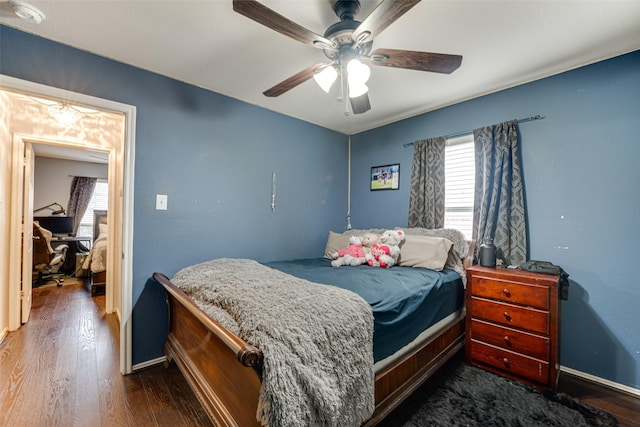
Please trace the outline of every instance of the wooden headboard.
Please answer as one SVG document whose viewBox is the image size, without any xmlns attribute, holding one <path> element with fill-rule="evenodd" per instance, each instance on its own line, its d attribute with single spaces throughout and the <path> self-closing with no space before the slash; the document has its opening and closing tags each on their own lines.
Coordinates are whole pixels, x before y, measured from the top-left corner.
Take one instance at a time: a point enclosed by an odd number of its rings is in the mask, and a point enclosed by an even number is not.
<svg viewBox="0 0 640 427">
<path fill-rule="evenodd" d="M 94 241 L 98 238 L 99 234 L 99 224 L 107 224 L 107 210 L 94 210 L 93 213 L 93 239 Z"/>
</svg>

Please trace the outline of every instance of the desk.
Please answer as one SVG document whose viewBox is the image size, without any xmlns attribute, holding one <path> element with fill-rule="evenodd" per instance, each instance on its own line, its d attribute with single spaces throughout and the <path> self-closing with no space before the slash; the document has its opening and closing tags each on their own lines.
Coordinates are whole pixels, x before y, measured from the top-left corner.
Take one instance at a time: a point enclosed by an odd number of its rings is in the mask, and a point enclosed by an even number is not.
<svg viewBox="0 0 640 427">
<path fill-rule="evenodd" d="M 65 261 L 61 269 L 62 272 L 68 275 L 75 275 L 76 269 L 76 254 L 80 252 L 86 252 L 91 248 L 92 238 L 79 236 L 78 237 L 66 236 L 63 237 L 59 236 L 53 236 L 50 243 L 53 248 L 64 244 L 68 245 Z"/>
<path fill-rule="evenodd" d="M 51 244 L 53 247 L 54 243 L 56 246 L 62 244 L 72 242 L 87 242 L 89 247 L 91 246 L 92 237 L 78 237 L 66 236 L 62 237 L 58 236 L 53 236 L 51 240 Z"/>
</svg>

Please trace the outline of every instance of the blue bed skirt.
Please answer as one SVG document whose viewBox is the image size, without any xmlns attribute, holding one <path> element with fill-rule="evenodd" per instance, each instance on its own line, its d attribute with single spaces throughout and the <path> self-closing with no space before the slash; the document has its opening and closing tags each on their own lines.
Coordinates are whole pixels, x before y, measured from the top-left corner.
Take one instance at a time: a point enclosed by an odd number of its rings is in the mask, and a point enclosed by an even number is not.
<svg viewBox="0 0 640 427">
<path fill-rule="evenodd" d="M 374 331 L 373 354 L 376 362 L 389 356 L 417 337 L 421 332 L 450 314 L 462 308 L 464 301 L 464 286 L 458 273 L 446 269 L 439 272 L 429 269 L 395 266 L 389 269 L 375 268 L 367 265 L 355 266 L 331 267 L 330 260 L 323 258 L 312 258 L 287 261 L 267 262 L 265 265 L 300 278 L 317 283 L 336 286 L 357 293 L 372 306 L 374 318 Z"/>
</svg>

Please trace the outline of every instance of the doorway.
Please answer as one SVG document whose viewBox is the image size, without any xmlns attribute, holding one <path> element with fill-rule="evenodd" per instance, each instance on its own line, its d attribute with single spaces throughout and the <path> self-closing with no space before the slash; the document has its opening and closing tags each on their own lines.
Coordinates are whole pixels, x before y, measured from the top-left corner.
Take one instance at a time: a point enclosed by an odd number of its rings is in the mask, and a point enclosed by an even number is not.
<svg viewBox="0 0 640 427">
<path fill-rule="evenodd" d="M 109 193 L 110 207 L 109 218 L 109 238 L 113 245 L 112 253 L 108 258 L 108 268 L 115 273 L 110 275 L 111 287 L 107 283 L 106 309 L 115 312 L 120 320 L 120 371 L 124 374 L 131 373 L 131 317 L 132 275 L 133 205 L 133 186 L 135 142 L 135 107 L 0 75 L 0 101 L 11 104 L 12 112 L 3 124 L 6 129 L 0 136 L 0 161 L 5 153 L 11 159 L 2 161 L 9 166 L 11 190 L 5 193 L 0 205 L 0 227 L 4 222 L 8 262 L 0 273 L 4 289 L 0 289 L 0 322 L 5 321 L 6 325 L 0 324 L 0 329 L 14 330 L 20 327 L 20 306 L 21 296 L 20 281 L 22 233 L 23 229 L 22 206 L 24 175 L 22 164 L 26 144 L 35 143 L 84 150 L 95 150 L 107 152 L 109 160 L 108 172 L 110 185 Z M 49 127 L 44 125 L 53 119 L 45 113 L 36 113 L 48 110 L 41 105 L 43 101 L 77 106 L 79 110 L 83 109 L 96 111 L 79 126 L 54 124 Z M 118 136 L 110 142 L 107 134 Z M 105 124 L 113 126 L 108 129 L 101 129 Z M 112 125 L 119 120 L 120 125 Z M 21 98 L 19 103 L 13 99 Z"/>
<path fill-rule="evenodd" d="M 105 260 L 106 247 L 114 242 L 107 240 L 105 230 L 96 247 L 93 246 L 97 236 L 98 225 L 94 226 L 95 210 L 101 220 L 108 211 L 109 200 L 108 187 L 108 152 L 85 149 L 72 149 L 53 144 L 32 144 L 34 154 L 32 203 L 34 218 L 42 228 L 52 233 L 50 246 L 53 252 L 49 254 L 47 245 L 37 245 L 38 240 L 34 240 L 33 258 L 41 263 L 47 260 L 47 255 L 56 259 L 55 265 L 45 268 L 42 264 L 38 267 L 41 272 L 36 275 L 34 286 L 41 286 L 56 283 L 61 286 L 83 280 L 92 295 L 104 293 L 106 284 L 104 277 L 114 272 L 106 269 Z M 115 284 L 112 313 L 119 308 L 117 281 Z M 25 185 L 25 200 L 29 200 L 28 189 Z M 105 216 L 102 227 L 109 227 Z M 40 249 L 40 253 L 35 254 L 35 247 Z M 23 264 L 28 260 L 23 256 Z"/>
</svg>

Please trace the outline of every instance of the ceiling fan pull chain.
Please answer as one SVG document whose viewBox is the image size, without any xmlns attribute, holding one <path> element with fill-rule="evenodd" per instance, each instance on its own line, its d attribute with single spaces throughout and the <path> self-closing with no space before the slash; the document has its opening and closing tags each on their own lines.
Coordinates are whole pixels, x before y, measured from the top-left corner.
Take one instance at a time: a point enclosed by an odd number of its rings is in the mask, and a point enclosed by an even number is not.
<svg viewBox="0 0 640 427">
<path fill-rule="evenodd" d="M 346 70 L 344 69 L 342 61 L 338 61 L 338 66 L 340 71 L 339 76 L 340 74 L 340 81 L 339 94 L 337 100 L 338 102 L 342 102 L 345 98 L 346 90 Z"/>
</svg>

